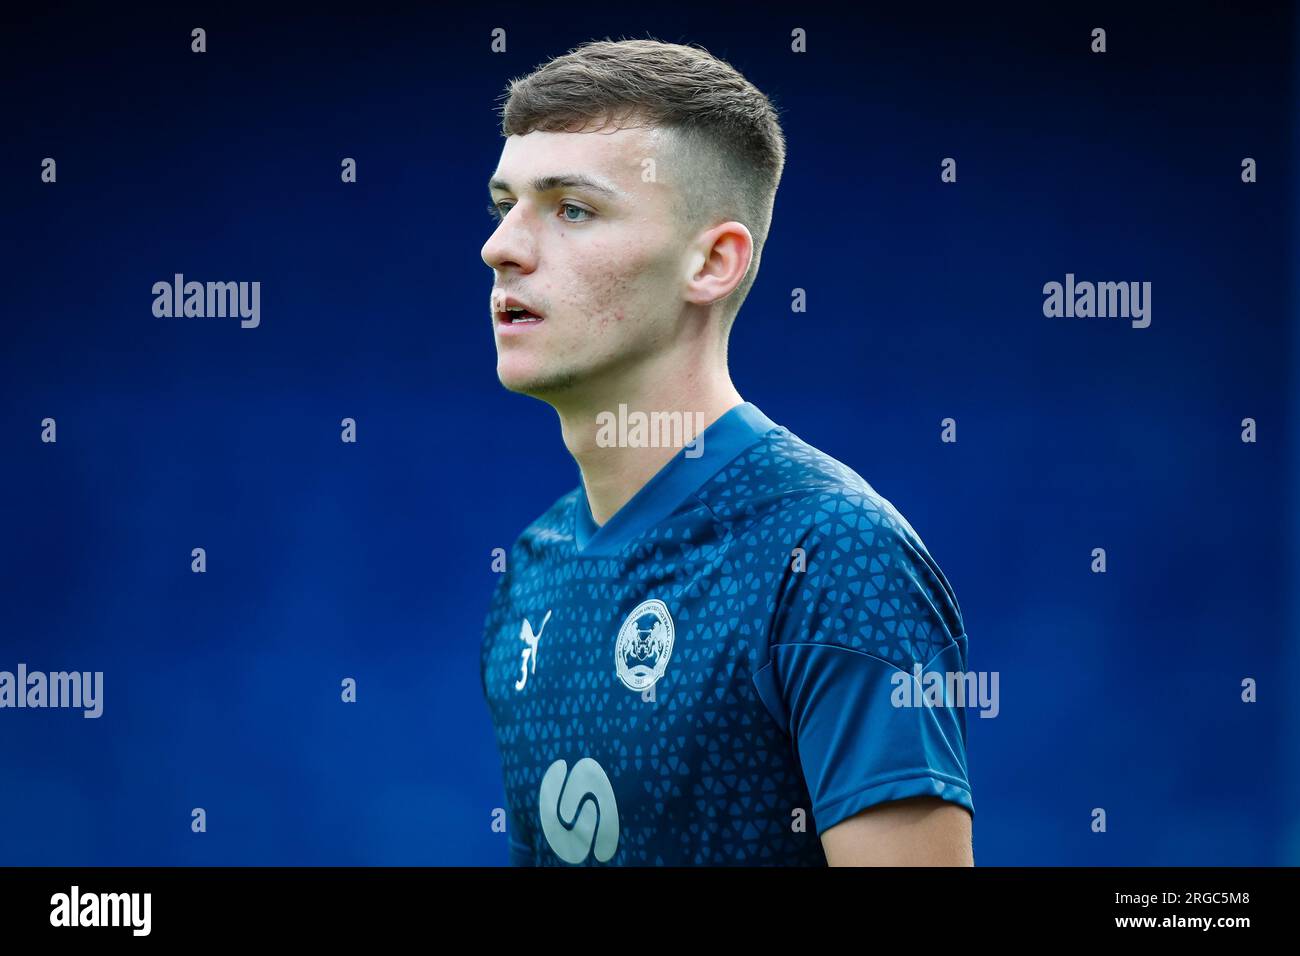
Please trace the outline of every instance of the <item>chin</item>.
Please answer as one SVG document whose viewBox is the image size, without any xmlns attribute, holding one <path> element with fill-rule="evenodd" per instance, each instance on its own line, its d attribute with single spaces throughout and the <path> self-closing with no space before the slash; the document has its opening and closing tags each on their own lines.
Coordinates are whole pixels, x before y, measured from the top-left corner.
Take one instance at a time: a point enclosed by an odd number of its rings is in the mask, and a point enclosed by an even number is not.
<svg viewBox="0 0 1300 956">
<path fill-rule="evenodd" d="M 550 397 L 559 395 L 571 389 L 577 383 L 577 376 L 568 371 L 542 369 L 513 359 L 500 359 L 496 371 L 503 387 L 512 392 L 544 400 Z"/>
</svg>

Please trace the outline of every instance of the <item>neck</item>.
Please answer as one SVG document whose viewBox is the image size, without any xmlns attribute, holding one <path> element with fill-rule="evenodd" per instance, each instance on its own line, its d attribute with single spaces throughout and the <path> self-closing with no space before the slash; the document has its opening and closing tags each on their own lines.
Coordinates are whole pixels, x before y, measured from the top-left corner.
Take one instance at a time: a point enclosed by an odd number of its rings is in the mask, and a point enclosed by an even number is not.
<svg viewBox="0 0 1300 956">
<path fill-rule="evenodd" d="M 597 390 L 594 394 L 570 401 L 552 402 L 560 419 L 564 442 L 579 466 L 592 515 L 597 524 L 603 525 L 682 449 L 680 445 L 661 447 L 624 447 L 607 441 L 611 434 L 617 439 L 617 427 L 607 425 L 611 418 L 617 423 L 620 405 L 624 405 L 629 418 L 635 413 L 680 413 L 687 441 L 695 437 L 726 413 L 744 401 L 732 383 L 723 361 L 714 363 L 694 362 L 683 371 L 682 356 L 674 355 L 669 362 L 650 363 L 630 371 L 619 371 L 617 388 Z M 667 444 L 649 439 L 658 429 L 648 426 L 644 445 Z"/>
</svg>

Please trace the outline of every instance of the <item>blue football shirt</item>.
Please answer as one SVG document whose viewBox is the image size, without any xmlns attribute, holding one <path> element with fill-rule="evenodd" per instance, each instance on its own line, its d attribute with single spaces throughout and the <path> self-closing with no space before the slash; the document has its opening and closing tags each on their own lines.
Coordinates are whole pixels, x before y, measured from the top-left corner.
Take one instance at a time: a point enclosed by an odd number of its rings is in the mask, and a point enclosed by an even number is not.
<svg viewBox="0 0 1300 956">
<path fill-rule="evenodd" d="M 966 672 L 967 640 L 958 603 L 945 577 L 904 517 L 851 469 L 804 442 L 748 402 L 732 409 L 704 431 L 699 448 L 684 448 L 602 527 L 594 524 L 582 486 L 566 494 L 525 530 L 511 549 L 486 620 L 480 672 L 502 760 L 510 862 L 522 865 L 826 865 L 819 834 L 865 808 L 906 797 L 935 796 L 974 811 L 967 771 L 965 711 L 949 699 L 925 706 L 899 706 L 898 687 L 928 675 Z"/>
</svg>

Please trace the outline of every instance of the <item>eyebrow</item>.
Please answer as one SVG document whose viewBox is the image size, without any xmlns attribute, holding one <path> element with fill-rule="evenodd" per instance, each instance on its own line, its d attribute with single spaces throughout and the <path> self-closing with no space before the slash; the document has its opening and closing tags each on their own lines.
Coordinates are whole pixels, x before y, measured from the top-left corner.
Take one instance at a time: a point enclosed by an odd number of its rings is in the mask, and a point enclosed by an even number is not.
<svg viewBox="0 0 1300 956">
<path fill-rule="evenodd" d="M 607 184 L 582 174 L 572 173 L 568 174 L 541 176 L 532 180 L 530 185 L 534 192 L 544 193 L 566 188 L 581 188 L 613 197 L 621 195 L 618 190 Z M 494 176 L 488 183 L 489 192 L 500 190 L 514 193 L 513 188 L 504 180 Z"/>
</svg>

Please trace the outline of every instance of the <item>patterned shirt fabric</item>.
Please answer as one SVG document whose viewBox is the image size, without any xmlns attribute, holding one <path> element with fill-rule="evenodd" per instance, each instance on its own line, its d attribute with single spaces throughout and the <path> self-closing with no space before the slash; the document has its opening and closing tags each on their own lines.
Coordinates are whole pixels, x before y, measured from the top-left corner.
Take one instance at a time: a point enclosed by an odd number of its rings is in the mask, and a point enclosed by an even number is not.
<svg viewBox="0 0 1300 956">
<path fill-rule="evenodd" d="M 967 672 L 967 636 L 953 589 L 908 522 L 860 476 L 745 403 L 733 408 L 684 448 L 602 527 L 593 521 L 582 485 L 562 497 L 525 530 L 511 549 L 487 614 L 480 672 L 502 761 L 510 862 L 517 865 L 827 865 L 819 835 L 865 808 L 905 797 L 934 796 L 974 811 L 967 771 L 965 709 L 948 698 L 916 707 L 926 675 Z"/>
</svg>

